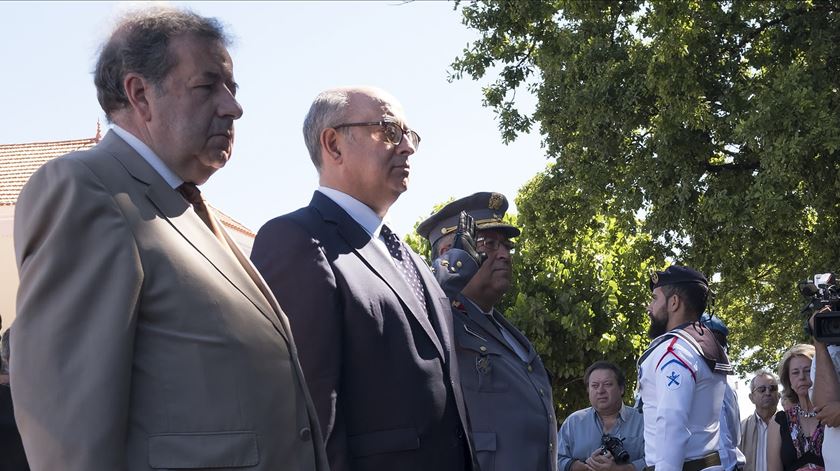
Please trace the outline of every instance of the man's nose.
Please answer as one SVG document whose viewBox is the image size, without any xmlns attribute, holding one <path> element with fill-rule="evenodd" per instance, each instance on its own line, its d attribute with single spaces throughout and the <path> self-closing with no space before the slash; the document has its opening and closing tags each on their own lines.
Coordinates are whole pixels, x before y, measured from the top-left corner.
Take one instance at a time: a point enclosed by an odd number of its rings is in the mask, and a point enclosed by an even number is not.
<svg viewBox="0 0 840 471">
<path fill-rule="evenodd" d="M 408 134 L 404 134 L 402 139 L 400 143 L 397 147 L 397 154 L 409 156 L 414 154 L 417 148 L 410 138 Z"/>
<path fill-rule="evenodd" d="M 221 99 L 218 111 L 220 116 L 226 118 L 239 119 L 243 114 L 243 109 L 242 107 L 232 92 L 226 91 Z"/>
</svg>

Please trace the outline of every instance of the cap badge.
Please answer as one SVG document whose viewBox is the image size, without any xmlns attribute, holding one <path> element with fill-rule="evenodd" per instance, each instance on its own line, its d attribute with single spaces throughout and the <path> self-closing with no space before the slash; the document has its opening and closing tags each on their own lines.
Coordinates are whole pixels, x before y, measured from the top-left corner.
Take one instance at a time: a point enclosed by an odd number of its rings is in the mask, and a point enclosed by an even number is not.
<svg viewBox="0 0 840 471">
<path fill-rule="evenodd" d="M 659 279 L 658 273 L 655 271 L 653 271 L 650 275 L 651 282 L 655 285 L 658 283 Z"/>
<path fill-rule="evenodd" d="M 504 200 L 504 196 L 499 193 L 491 193 L 488 203 L 488 208 L 496 210 L 501 209 Z"/>
</svg>

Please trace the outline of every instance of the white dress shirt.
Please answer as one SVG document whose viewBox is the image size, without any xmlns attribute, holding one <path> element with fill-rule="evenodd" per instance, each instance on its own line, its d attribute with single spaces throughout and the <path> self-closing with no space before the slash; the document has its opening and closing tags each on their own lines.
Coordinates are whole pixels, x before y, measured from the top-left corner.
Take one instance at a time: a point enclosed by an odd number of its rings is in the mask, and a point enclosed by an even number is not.
<svg viewBox="0 0 840 471">
<path fill-rule="evenodd" d="M 756 411 L 754 414 L 756 418 L 757 441 L 755 461 L 755 471 L 767 471 L 767 453 L 766 448 L 768 426 Z"/>
<path fill-rule="evenodd" d="M 338 190 L 323 186 L 319 186 L 317 190 L 326 196 L 338 205 L 371 236 L 377 248 L 390 260 L 396 265 L 396 262 L 390 254 L 381 235 L 381 229 L 384 223 L 384 218 L 379 217 L 370 207 L 351 196 Z"/>
<path fill-rule="evenodd" d="M 152 166 L 155 171 L 174 189 L 181 185 L 184 181 L 177 175 L 156 155 L 154 151 L 138 138 L 114 123 L 112 130 Z"/>
</svg>

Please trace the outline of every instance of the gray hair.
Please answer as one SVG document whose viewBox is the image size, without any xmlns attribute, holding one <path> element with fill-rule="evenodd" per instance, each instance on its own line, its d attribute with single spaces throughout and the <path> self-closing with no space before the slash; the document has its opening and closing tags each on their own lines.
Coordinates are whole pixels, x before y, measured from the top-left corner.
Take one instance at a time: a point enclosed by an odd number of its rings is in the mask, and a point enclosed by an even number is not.
<svg viewBox="0 0 840 471">
<path fill-rule="evenodd" d="M 350 89 L 331 89 L 322 92 L 315 98 L 304 120 L 303 129 L 304 139 L 312 161 L 316 168 L 320 172 L 322 161 L 320 142 L 321 133 L 326 129 L 341 123 L 345 116 L 349 103 Z"/>
<path fill-rule="evenodd" d="M 10 335 L 11 329 L 9 328 L 4 332 L 0 338 L 0 374 L 9 374 L 10 348 Z"/>
<path fill-rule="evenodd" d="M 169 45 L 172 39 L 185 35 L 193 35 L 200 38 L 220 42 L 226 46 L 231 42 L 218 19 L 203 17 L 190 11 L 168 7 L 154 7 L 132 12 L 119 21 L 108 40 L 102 47 L 94 72 L 94 81 L 97 91 L 97 98 L 109 121 L 112 121 L 112 113 L 130 105 L 123 83 L 126 74 L 134 72 L 149 80 L 155 87 L 158 92 L 162 92 L 162 83 L 172 68 L 176 65 L 175 59 L 169 50 Z"/>
<path fill-rule="evenodd" d="M 754 388 L 754 382 L 757 377 L 762 376 L 768 376 L 772 378 L 779 385 L 779 379 L 777 375 L 773 372 L 767 369 L 762 368 L 754 372 L 752 379 L 750 381 L 750 393 Z"/>
</svg>

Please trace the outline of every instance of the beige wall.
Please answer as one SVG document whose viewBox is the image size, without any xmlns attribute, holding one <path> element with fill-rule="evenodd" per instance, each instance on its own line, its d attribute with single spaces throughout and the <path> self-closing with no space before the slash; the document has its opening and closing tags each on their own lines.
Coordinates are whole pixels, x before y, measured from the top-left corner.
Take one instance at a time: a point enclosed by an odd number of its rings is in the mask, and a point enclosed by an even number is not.
<svg viewBox="0 0 840 471">
<path fill-rule="evenodd" d="M 0 312 L 3 322 L 2 331 L 9 327 L 15 316 L 15 300 L 18 283 L 18 277 L 14 254 L 13 239 L 13 224 L 14 206 L 0 206 L 0 278 Z"/>
</svg>

